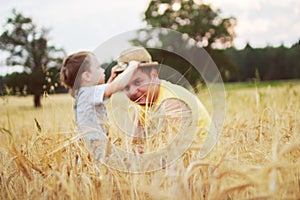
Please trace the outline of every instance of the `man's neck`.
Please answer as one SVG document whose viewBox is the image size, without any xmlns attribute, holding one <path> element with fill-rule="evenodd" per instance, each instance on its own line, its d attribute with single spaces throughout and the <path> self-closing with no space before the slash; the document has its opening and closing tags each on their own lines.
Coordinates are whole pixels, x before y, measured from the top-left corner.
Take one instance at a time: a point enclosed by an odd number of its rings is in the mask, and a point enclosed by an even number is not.
<svg viewBox="0 0 300 200">
<path fill-rule="evenodd" d="M 147 94 L 148 98 L 148 100 L 146 104 L 142 105 L 139 105 L 145 107 L 147 105 L 149 107 L 151 107 L 156 103 L 159 96 L 160 90 L 160 81 L 158 80 L 154 82 L 150 85 L 148 90 L 152 90 L 155 92 Z"/>
</svg>

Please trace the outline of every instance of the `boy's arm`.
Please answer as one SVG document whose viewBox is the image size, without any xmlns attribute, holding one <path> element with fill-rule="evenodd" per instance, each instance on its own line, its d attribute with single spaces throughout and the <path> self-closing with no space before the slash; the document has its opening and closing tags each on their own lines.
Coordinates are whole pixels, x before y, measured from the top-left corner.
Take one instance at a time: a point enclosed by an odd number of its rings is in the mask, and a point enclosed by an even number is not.
<svg viewBox="0 0 300 200">
<path fill-rule="evenodd" d="M 105 99 L 109 98 L 112 94 L 122 89 L 127 85 L 133 74 L 136 70 L 139 64 L 139 62 L 135 61 L 131 61 L 130 63 L 129 61 L 129 66 L 119 75 L 115 78 L 112 82 L 108 83 L 104 93 L 104 99 Z"/>
<path fill-rule="evenodd" d="M 107 82 L 107 83 L 111 83 L 118 75 L 119 74 L 125 70 L 125 67 L 121 67 L 117 65 L 115 66 L 111 69 L 111 75 Z"/>
</svg>

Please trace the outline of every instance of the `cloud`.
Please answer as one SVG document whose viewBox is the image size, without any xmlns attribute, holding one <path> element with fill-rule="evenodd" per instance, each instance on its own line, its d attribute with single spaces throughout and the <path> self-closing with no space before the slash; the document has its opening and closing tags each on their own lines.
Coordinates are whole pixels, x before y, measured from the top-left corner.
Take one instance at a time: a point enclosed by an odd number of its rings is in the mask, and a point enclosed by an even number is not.
<svg viewBox="0 0 300 200">
<path fill-rule="evenodd" d="M 274 45 L 278 45 L 282 43 L 289 46 L 298 41 L 300 36 L 299 28 L 299 22 L 300 2 L 297 0 L 285 0 L 287 1 L 275 0 L 270 1 L 262 0 L 246 0 L 242 1 L 228 0 L 218 1 L 220 0 L 206 0 L 217 6 L 221 9 L 223 16 L 233 16 L 237 18 L 238 22 L 236 29 L 237 37 L 234 42 L 237 47 L 243 47 L 248 42 L 255 47 L 262 47 L 269 44 Z"/>
<path fill-rule="evenodd" d="M 6 2 L 5 8 L 0 8 L 1 14 L 1 19 L 5 19 L 6 17 L 11 15 L 10 12 L 13 7 L 20 11 L 25 15 L 30 16 L 37 25 L 51 28 L 50 36 L 54 44 L 64 47 L 68 53 L 84 49 L 94 49 L 101 43 L 113 36 L 122 32 L 145 27 L 145 23 L 142 22 L 143 13 L 148 5 L 148 1 L 132 0 L 128 1 L 120 0 L 104 0 L 100 1 L 96 0 L 74 1 L 70 0 L 62 1 L 58 0 L 46 1 L 42 3 L 38 0 L 29 0 L 22 3 L 14 3 Z"/>
<path fill-rule="evenodd" d="M 80 50 L 92 50 L 110 38 L 121 33 L 144 27 L 147 25 L 142 21 L 143 15 L 150 1 L 132 0 L 128 1 L 120 0 L 66 0 L 62 1 L 58 0 L 44 1 L 41 4 L 39 0 L 16 1 L 2 0 L 0 11 L 0 21 L 2 25 L 6 17 L 10 15 L 11 9 L 14 7 L 26 15 L 31 16 L 37 25 L 48 27 L 52 29 L 49 35 L 55 45 L 65 48 L 68 54 Z M 288 44 L 295 43 L 299 38 L 300 4 L 299 0 L 274 0 L 270 1 L 264 0 L 245 0 L 241 1 L 231 0 L 204 0 L 204 2 L 209 3 L 215 8 L 220 8 L 223 17 L 233 16 L 237 18 L 238 24 L 236 31 L 238 36 L 235 41 L 236 45 L 243 46 L 249 40 L 253 46 L 263 46 L 267 44 L 277 44 L 281 42 Z"/>
</svg>

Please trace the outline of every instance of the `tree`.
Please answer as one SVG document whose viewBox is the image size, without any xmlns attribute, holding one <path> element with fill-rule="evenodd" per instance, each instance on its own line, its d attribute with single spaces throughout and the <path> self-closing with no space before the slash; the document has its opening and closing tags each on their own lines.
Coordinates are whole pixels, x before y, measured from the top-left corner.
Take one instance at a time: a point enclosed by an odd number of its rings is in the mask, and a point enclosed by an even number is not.
<svg viewBox="0 0 300 200">
<path fill-rule="evenodd" d="M 300 78 L 300 65 L 298 59 L 300 55 L 300 41 L 291 46 L 293 47 L 288 48 L 282 45 L 278 47 L 267 46 L 263 48 L 253 48 L 248 42 L 244 49 L 240 50 L 233 48 L 227 49 L 226 53 L 231 59 L 237 67 L 238 81 L 244 81 L 258 79 L 262 81 L 278 80 L 289 79 L 295 79 Z"/>
<path fill-rule="evenodd" d="M 231 72 L 233 75 L 236 71 L 234 64 L 226 56 L 222 49 L 228 48 L 232 46 L 232 43 L 235 36 L 234 28 L 236 24 L 236 19 L 232 17 L 224 18 L 220 17 L 220 10 L 213 10 L 210 5 L 199 3 L 194 0 L 152 0 L 145 12 L 145 16 L 144 20 L 153 27 L 161 27 L 174 30 L 193 38 L 197 46 L 203 47 L 211 56 L 219 68 L 224 78 L 226 78 L 225 73 Z M 134 44 L 138 44 L 148 46 L 147 42 L 153 40 L 153 36 L 145 36 L 145 30 L 143 33 L 144 40 L 139 43 L 135 39 Z M 168 46 L 177 45 L 173 41 L 169 42 L 164 38 L 163 44 Z M 161 41 L 161 34 L 156 37 Z M 167 47 L 163 49 L 170 49 Z"/>
<path fill-rule="evenodd" d="M 66 52 L 62 49 L 57 48 L 53 45 L 49 45 L 48 38 L 49 29 L 42 28 L 38 28 L 36 24 L 32 20 L 30 17 L 25 17 L 20 13 L 13 9 L 12 13 L 13 17 L 8 17 L 5 25 L 4 26 L 4 31 L 0 37 L 0 49 L 4 51 L 9 52 L 10 56 L 6 60 L 7 65 L 21 65 L 30 69 L 31 69 L 31 72 L 28 78 L 29 78 L 28 84 L 29 92 L 34 95 L 34 103 L 35 107 L 41 107 L 41 96 L 43 92 L 47 70 L 52 67 L 59 67 Z"/>
<path fill-rule="evenodd" d="M 178 31 L 182 33 L 186 33 L 192 38 L 197 41 L 200 45 L 206 48 L 226 47 L 231 47 L 235 35 L 234 28 L 236 24 L 236 19 L 232 17 L 226 18 L 221 18 L 219 14 L 220 14 L 220 10 L 213 11 L 210 5 L 202 4 L 197 2 L 193 0 L 152 0 L 149 5 L 145 13 L 145 21 L 150 25 L 156 27 L 158 26 L 171 29 Z"/>
<path fill-rule="evenodd" d="M 289 66 L 291 66 L 292 70 L 290 70 L 291 76 L 293 78 L 300 78 L 300 65 L 299 61 L 300 53 L 300 38 L 297 43 L 294 44 L 291 48 L 289 53 L 287 57 L 288 61 L 287 61 Z"/>
<path fill-rule="evenodd" d="M 5 79 L 6 81 L 5 86 L 6 84 L 7 89 L 9 89 L 8 95 L 9 94 L 13 95 L 26 96 L 27 94 L 27 88 L 29 84 L 28 83 L 29 81 L 28 74 L 24 72 L 22 73 L 14 72 L 13 74 L 7 75 Z"/>
</svg>

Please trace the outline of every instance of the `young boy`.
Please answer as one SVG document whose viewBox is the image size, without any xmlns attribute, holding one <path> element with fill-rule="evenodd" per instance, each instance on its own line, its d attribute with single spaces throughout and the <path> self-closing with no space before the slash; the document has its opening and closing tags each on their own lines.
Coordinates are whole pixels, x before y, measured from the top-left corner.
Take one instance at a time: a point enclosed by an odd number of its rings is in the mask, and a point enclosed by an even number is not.
<svg viewBox="0 0 300 200">
<path fill-rule="evenodd" d="M 68 56 L 64 59 L 60 73 L 60 78 L 62 83 L 71 90 L 71 94 L 76 100 L 74 107 L 74 109 L 76 120 L 79 130 L 79 134 L 82 134 L 92 153 L 94 158 L 98 159 L 104 156 L 106 147 L 107 131 L 105 127 L 107 123 L 107 116 L 105 104 L 112 94 L 124 88 L 137 68 L 139 63 L 135 61 L 130 62 L 128 67 L 120 75 L 116 76 L 117 67 L 112 68 L 112 74 L 107 84 L 105 84 L 105 78 L 104 69 L 102 69 L 95 55 L 91 52 L 79 52 Z"/>
</svg>

